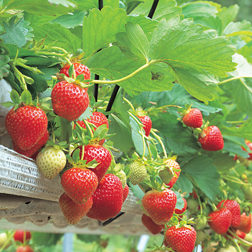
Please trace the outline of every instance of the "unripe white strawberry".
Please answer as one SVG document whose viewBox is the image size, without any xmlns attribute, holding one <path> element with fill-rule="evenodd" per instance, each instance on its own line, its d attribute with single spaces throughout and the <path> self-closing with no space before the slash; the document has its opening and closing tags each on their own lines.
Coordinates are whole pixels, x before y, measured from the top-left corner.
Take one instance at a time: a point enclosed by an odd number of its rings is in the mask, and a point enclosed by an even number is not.
<svg viewBox="0 0 252 252">
<path fill-rule="evenodd" d="M 36 159 L 36 163 L 38 167 L 44 176 L 48 179 L 52 179 L 65 167 L 66 163 L 66 157 L 63 151 L 60 149 L 51 146 L 47 146 L 49 147 L 46 147 L 38 154 Z"/>
</svg>

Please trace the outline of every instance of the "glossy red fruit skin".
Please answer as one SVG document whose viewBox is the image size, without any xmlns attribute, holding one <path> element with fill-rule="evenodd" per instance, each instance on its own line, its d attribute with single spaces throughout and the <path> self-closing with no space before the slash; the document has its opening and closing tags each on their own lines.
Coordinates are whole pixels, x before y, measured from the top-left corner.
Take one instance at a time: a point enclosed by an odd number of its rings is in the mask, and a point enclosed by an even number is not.
<svg viewBox="0 0 252 252">
<path fill-rule="evenodd" d="M 184 203 L 184 207 L 181 209 L 175 209 L 175 213 L 180 215 L 184 213 L 186 211 L 187 207 L 187 201 L 183 198 Z"/>
<path fill-rule="evenodd" d="M 231 211 L 232 217 L 231 226 L 235 228 L 236 228 L 240 225 L 241 221 L 240 206 L 235 200 L 223 200 L 217 204 L 217 208 L 224 207 Z"/>
<path fill-rule="evenodd" d="M 78 223 L 87 213 L 91 208 L 93 203 L 92 195 L 84 204 L 79 204 L 75 203 L 65 192 L 60 196 L 59 203 L 60 207 L 66 219 L 69 224 L 74 225 Z"/>
<path fill-rule="evenodd" d="M 173 226 L 167 230 L 165 234 L 165 239 L 167 243 L 171 248 L 177 252 L 192 252 L 194 249 L 196 238 L 196 232 L 194 228 L 192 226 L 191 228 L 187 227 L 183 227 L 177 228 L 174 226 Z"/>
<path fill-rule="evenodd" d="M 61 178 L 61 183 L 63 188 L 66 193 L 72 200 L 78 204 L 83 204 L 92 196 L 96 189 L 98 185 L 98 179 L 95 173 L 92 171 L 88 169 L 84 169 L 76 167 L 74 167 L 64 172 Z"/>
<path fill-rule="evenodd" d="M 38 142 L 31 148 L 27 150 L 24 150 L 20 149 L 14 141 L 12 141 L 13 143 L 13 150 L 19 153 L 28 157 L 32 157 L 37 151 L 45 145 L 48 140 L 49 136 L 49 133 L 47 129 L 44 134 Z"/>
<path fill-rule="evenodd" d="M 228 230 L 231 224 L 232 218 L 232 213 L 226 208 L 221 208 L 211 212 L 208 216 L 209 218 L 208 223 L 211 228 L 218 234 L 222 235 L 226 233 Z"/>
<path fill-rule="evenodd" d="M 241 216 L 241 222 L 239 226 L 238 225 L 237 229 L 245 233 L 249 233 L 251 229 L 251 224 L 252 218 L 251 220 L 251 215 L 250 213 L 247 217 L 246 213 L 243 213 Z"/>
<path fill-rule="evenodd" d="M 84 155 L 83 160 L 84 160 L 88 161 L 86 162 L 87 164 L 93 160 L 95 159 L 97 163 L 99 163 L 95 168 L 91 169 L 97 176 L 98 180 L 99 183 L 106 173 L 111 163 L 112 159 L 110 152 L 105 148 L 102 146 L 95 144 L 93 145 L 86 145 L 84 148 Z M 82 154 L 82 147 L 80 146 L 75 149 L 75 152 L 78 148 L 80 151 L 80 152 L 79 156 L 81 160 Z"/>
<path fill-rule="evenodd" d="M 183 121 L 186 126 L 195 128 L 199 128 L 201 127 L 203 123 L 203 119 L 202 114 L 200 110 L 195 108 L 191 108 L 183 117 Z"/>
<path fill-rule="evenodd" d="M 115 217 L 116 215 L 120 213 L 122 207 L 123 201 L 123 191 L 122 184 L 119 178 L 116 176 L 112 174 L 106 174 L 101 181 L 93 195 L 93 205 L 89 212 L 87 213 L 87 217 L 98 220 L 103 221 L 107 220 L 107 219 Z"/>
<path fill-rule="evenodd" d="M 164 227 L 164 225 L 158 225 L 154 222 L 153 221 L 150 217 L 145 214 L 143 214 L 141 220 L 144 226 L 154 235 L 159 234 Z"/>
<path fill-rule="evenodd" d="M 91 78 L 90 75 L 90 71 L 88 67 L 80 63 L 75 62 L 74 64 L 73 62 L 74 68 L 74 72 L 75 70 L 76 77 L 81 74 L 85 75 L 84 76 L 84 80 L 89 80 Z M 70 66 L 68 63 L 67 65 L 63 66 L 60 71 L 60 74 L 65 74 L 68 78 L 69 76 L 69 70 Z M 89 84 L 88 82 L 85 84 Z"/>
<path fill-rule="evenodd" d="M 236 232 L 237 236 L 241 238 L 242 239 L 244 239 L 246 235 L 246 233 L 242 231 L 241 232 L 238 228 L 235 232 Z"/>
<path fill-rule="evenodd" d="M 156 190 L 152 190 L 147 192 L 143 197 L 142 200 L 142 204 L 144 208 L 155 223 L 159 225 L 163 225 L 167 223 L 173 215 L 175 208 L 177 200 L 176 194 L 171 190 L 169 189 L 164 189 L 166 190 L 160 192 Z"/>
<path fill-rule="evenodd" d="M 16 230 L 13 236 L 13 238 L 16 242 L 18 241 L 22 243 L 31 239 L 31 232 L 29 231 L 27 231 L 19 229 L 17 230 Z M 25 232 L 25 236 L 24 234 Z"/>
<path fill-rule="evenodd" d="M 217 151 L 223 149 L 224 145 L 223 137 L 222 136 L 221 132 L 217 126 L 210 126 L 206 128 L 205 128 L 201 134 L 199 135 L 198 140 L 202 147 L 202 149 L 210 151 Z"/>
<path fill-rule="evenodd" d="M 12 139 L 21 150 L 27 150 L 33 147 L 41 138 L 44 134 L 47 129 L 48 122 L 47 117 L 45 113 L 42 109 L 28 105 L 19 107 L 16 111 L 13 107 L 7 114 L 5 120 L 5 126 Z"/>
<path fill-rule="evenodd" d="M 246 140 L 245 142 L 248 147 L 249 147 L 250 151 L 252 151 L 252 143 L 250 141 Z M 246 159 L 251 160 L 252 160 L 252 152 L 248 153 L 249 155 L 250 156 Z M 242 149 L 246 151 L 246 149 L 242 147 Z"/>
<path fill-rule="evenodd" d="M 123 187 L 123 202 L 127 199 L 129 192 L 129 188 L 127 184 L 126 185 L 124 189 Z"/>
<path fill-rule="evenodd" d="M 152 126 L 152 122 L 149 116 L 145 115 L 146 116 L 138 116 L 139 120 L 142 122 L 144 131 L 145 131 L 145 135 L 148 137 L 150 134 L 150 133 Z"/>
<path fill-rule="evenodd" d="M 63 81 L 59 82 L 53 87 L 51 95 L 53 109 L 56 114 L 70 121 L 76 120 L 84 113 L 87 108 L 89 104 L 89 98 L 88 94 L 86 90 L 77 85 L 72 83 L 68 83 L 67 81 Z"/>
<path fill-rule="evenodd" d="M 247 252 L 252 252 L 252 248 L 251 246 Z"/>
<path fill-rule="evenodd" d="M 34 252 L 34 251 L 29 245 L 25 245 L 23 246 L 19 246 L 16 250 L 16 252 Z"/>
<path fill-rule="evenodd" d="M 89 119 L 87 119 L 85 120 L 93 124 L 97 127 L 98 127 L 104 124 L 106 125 L 109 130 L 109 125 L 107 117 L 102 113 L 100 112 L 93 112 L 92 117 L 91 115 Z M 77 122 L 81 127 L 86 128 L 86 126 L 84 122 L 82 121 L 77 121 Z M 104 143 L 105 139 L 101 139 L 99 142 L 100 146 L 101 145 Z"/>
</svg>

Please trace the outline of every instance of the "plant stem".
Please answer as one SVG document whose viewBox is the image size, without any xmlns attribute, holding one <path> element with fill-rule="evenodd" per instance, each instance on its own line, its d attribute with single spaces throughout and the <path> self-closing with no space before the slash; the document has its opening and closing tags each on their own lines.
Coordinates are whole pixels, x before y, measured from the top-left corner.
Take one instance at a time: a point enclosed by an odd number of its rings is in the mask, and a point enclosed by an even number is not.
<svg viewBox="0 0 252 252">
<path fill-rule="evenodd" d="M 131 102 L 126 98 L 124 96 L 123 99 L 124 100 L 128 103 L 132 110 L 133 111 L 135 111 L 135 109 Z"/>
<path fill-rule="evenodd" d="M 160 144 L 162 148 L 164 153 L 164 157 L 167 158 L 167 154 L 163 143 L 161 139 L 153 130 L 154 129 L 151 129 L 151 133 L 153 134 Z"/>
<path fill-rule="evenodd" d="M 235 233 L 230 229 L 228 229 L 228 232 L 231 234 L 238 240 L 246 246 L 252 246 L 252 243 L 249 242 L 241 238 Z"/>
<path fill-rule="evenodd" d="M 114 84 L 127 80 L 135 75 L 146 68 L 153 64 L 158 62 L 158 60 L 151 60 L 151 61 L 145 64 L 130 74 L 122 78 L 115 80 L 109 81 L 111 80 L 94 80 L 89 83 L 104 84 Z"/>
<path fill-rule="evenodd" d="M 7 244 L 10 242 L 13 237 L 15 231 L 12 231 L 9 235 L 6 241 L 2 246 L 0 249 L 0 252 L 2 252 Z"/>
<path fill-rule="evenodd" d="M 228 79 L 225 80 L 218 83 L 217 84 L 217 85 L 221 85 L 227 83 L 231 81 L 236 80 L 243 78 L 252 78 L 248 76 L 238 76 L 240 77 L 235 77 Z"/>
</svg>

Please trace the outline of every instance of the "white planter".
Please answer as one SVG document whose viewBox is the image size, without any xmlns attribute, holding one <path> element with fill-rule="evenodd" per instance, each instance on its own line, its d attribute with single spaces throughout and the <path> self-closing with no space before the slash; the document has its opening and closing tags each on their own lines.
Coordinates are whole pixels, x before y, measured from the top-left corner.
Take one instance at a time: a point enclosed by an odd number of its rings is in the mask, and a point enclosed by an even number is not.
<svg viewBox="0 0 252 252">
<path fill-rule="evenodd" d="M 2 103 L 9 101 L 11 101 L 10 97 L 10 93 L 12 90 L 11 86 L 10 85 L 5 79 L 1 79 L 0 82 L 0 113 L 0 117 L 5 117 L 8 112 L 11 108 L 12 107 L 7 108 L 2 105 L 1 104 Z"/>
</svg>

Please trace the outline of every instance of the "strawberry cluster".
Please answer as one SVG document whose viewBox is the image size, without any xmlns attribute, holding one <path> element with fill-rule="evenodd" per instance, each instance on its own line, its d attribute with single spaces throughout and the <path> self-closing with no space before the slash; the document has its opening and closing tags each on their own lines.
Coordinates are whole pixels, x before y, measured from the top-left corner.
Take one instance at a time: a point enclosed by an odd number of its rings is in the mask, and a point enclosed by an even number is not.
<svg viewBox="0 0 252 252">
<path fill-rule="evenodd" d="M 203 127 L 203 117 L 202 114 L 200 110 L 196 108 L 190 108 L 188 109 L 182 113 L 182 120 L 185 125 L 192 128 L 193 129 L 198 129 L 200 133 L 199 135 L 198 133 L 198 141 L 201 145 L 202 149 L 209 151 L 215 151 L 222 150 L 224 146 L 224 143 L 222 135 L 220 130 L 217 126 L 213 125 L 209 127 L 207 122 Z M 202 130 L 200 129 L 202 126 L 203 128 Z"/>
</svg>

